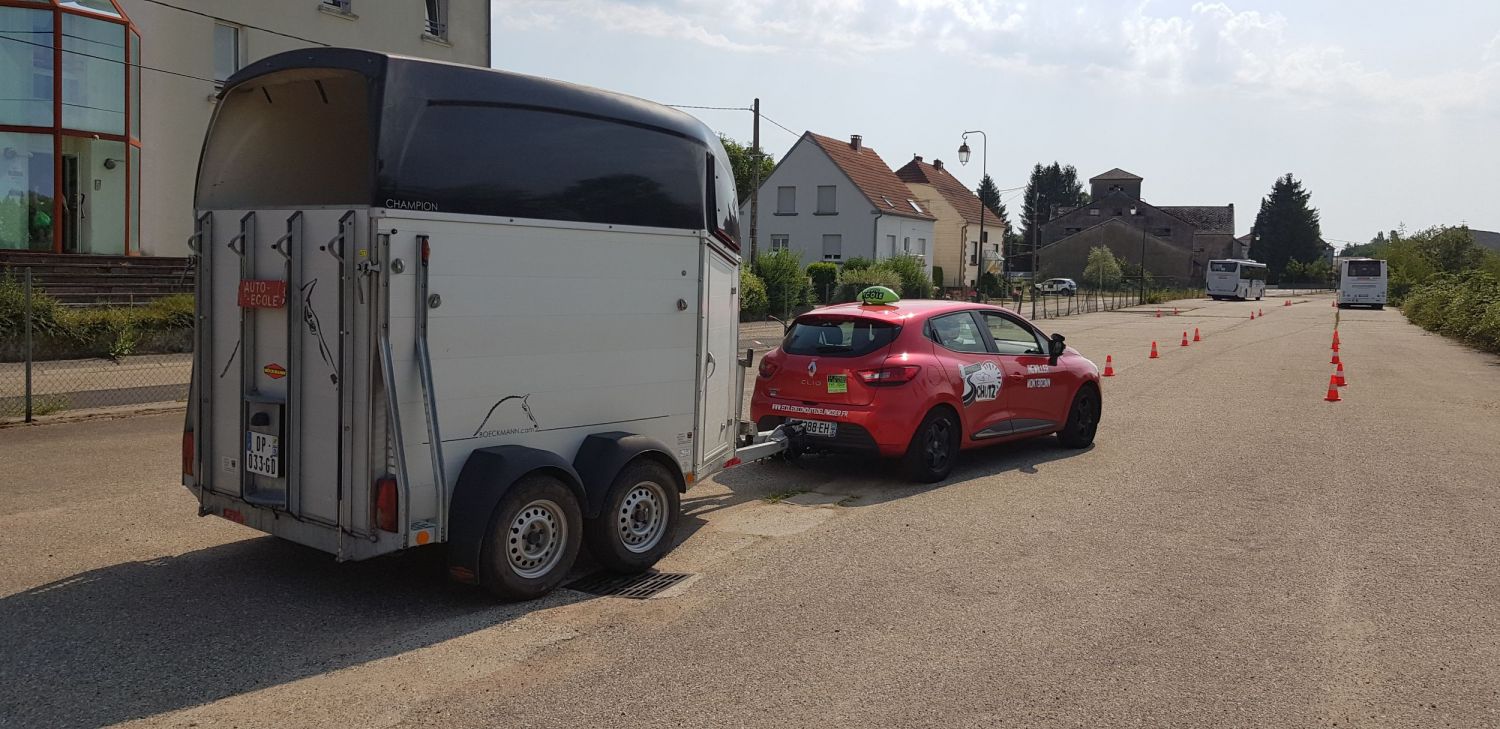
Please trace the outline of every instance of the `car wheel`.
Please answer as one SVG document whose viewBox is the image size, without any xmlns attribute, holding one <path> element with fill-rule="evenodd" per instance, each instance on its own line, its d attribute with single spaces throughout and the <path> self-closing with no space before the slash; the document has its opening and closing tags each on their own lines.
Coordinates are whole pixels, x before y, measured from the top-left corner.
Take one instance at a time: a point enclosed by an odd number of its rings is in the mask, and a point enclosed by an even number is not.
<svg viewBox="0 0 1500 729">
<path fill-rule="evenodd" d="M 616 572 L 629 573 L 640 572 L 652 566 L 673 546 L 673 538 L 680 514 L 680 497 L 675 476 L 663 464 L 648 460 L 639 460 L 630 464 L 617 475 L 608 492 L 599 516 L 585 521 L 583 534 L 592 555 L 603 567 Z"/>
<path fill-rule="evenodd" d="M 925 483 L 933 483 L 943 480 L 951 473 L 961 446 L 961 427 L 957 414 L 947 407 L 938 407 L 928 413 L 916 430 L 903 460 L 905 471 L 911 479 Z"/>
<path fill-rule="evenodd" d="M 554 589 L 566 576 L 576 559 L 581 543 L 581 513 L 573 491 L 556 477 L 534 473 L 518 481 L 502 498 L 492 515 L 487 536 L 482 548 L 479 581 L 491 593 L 505 600 L 527 600 L 539 597 Z"/>
<path fill-rule="evenodd" d="M 1075 449 L 1086 448 L 1093 444 L 1102 410 L 1102 404 L 1099 391 L 1095 385 L 1088 383 L 1083 386 L 1074 397 L 1065 426 L 1057 433 L 1060 443 L 1065 447 Z"/>
</svg>

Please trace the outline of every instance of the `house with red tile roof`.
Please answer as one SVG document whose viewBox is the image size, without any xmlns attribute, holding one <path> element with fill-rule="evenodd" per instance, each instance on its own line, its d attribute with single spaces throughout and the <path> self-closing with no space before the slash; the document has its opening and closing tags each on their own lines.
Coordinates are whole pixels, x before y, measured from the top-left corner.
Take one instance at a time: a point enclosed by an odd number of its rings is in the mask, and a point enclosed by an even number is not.
<svg viewBox="0 0 1500 729">
<path fill-rule="evenodd" d="M 943 271 L 941 286 L 950 293 L 959 294 L 975 285 L 979 273 L 981 246 L 983 250 L 982 264 L 985 271 L 998 275 L 1003 271 L 1001 245 L 1005 222 L 992 211 L 985 209 L 979 197 L 949 171 L 941 160 L 925 161 L 920 155 L 915 157 L 895 173 L 918 197 L 918 202 L 936 217 L 932 250 L 932 266 Z M 981 220 L 983 240 L 981 244 Z"/>
<path fill-rule="evenodd" d="M 917 196 L 857 134 L 844 141 L 806 131 L 783 157 L 760 187 L 757 246 L 761 252 L 785 249 L 796 252 L 805 264 L 820 261 L 839 263 L 855 257 L 878 260 L 897 255 L 919 255 L 930 272 L 935 216 L 919 201 Z M 742 230 L 749 230 L 750 207 L 747 201 L 741 211 Z"/>
</svg>

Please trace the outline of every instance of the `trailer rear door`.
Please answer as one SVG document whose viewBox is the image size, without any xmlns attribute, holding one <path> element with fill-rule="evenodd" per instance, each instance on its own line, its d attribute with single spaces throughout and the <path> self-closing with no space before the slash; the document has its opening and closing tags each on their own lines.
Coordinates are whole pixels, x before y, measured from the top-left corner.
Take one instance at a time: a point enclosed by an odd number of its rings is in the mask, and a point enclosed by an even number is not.
<svg viewBox="0 0 1500 729">
<path fill-rule="evenodd" d="M 702 378 L 699 411 L 699 470 L 711 474 L 727 459 L 732 449 L 736 430 L 734 419 L 735 401 L 739 396 L 736 386 L 737 319 L 739 310 L 737 265 L 710 243 L 704 245 L 703 299 L 700 303 L 703 314 L 702 360 L 700 367 Z"/>
</svg>

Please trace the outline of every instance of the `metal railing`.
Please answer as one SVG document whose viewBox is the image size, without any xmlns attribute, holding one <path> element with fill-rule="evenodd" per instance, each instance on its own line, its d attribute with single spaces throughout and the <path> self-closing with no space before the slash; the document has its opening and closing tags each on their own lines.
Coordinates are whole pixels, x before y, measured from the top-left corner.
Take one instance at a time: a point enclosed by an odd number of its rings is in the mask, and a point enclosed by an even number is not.
<svg viewBox="0 0 1500 729">
<path fill-rule="evenodd" d="M 150 307 L 112 307 L 104 310 L 62 307 L 36 286 L 28 266 L 18 275 L 8 272 L 0 276 L 0 421 L 20 420 L 31 423 L 36 417 L 66 411 L 159 403 L 185 403 L 192 362 L 192 328 L 167 328 L 150 318 Z"/>
</svg>

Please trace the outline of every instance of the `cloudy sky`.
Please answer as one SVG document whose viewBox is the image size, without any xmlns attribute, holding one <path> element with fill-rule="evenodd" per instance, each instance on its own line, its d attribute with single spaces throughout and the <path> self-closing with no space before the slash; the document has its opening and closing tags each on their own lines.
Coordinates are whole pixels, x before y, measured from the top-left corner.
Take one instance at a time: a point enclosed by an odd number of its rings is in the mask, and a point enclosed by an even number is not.
<svg viewBox="0 0 1500 729">
<path fill-rule="evenodd" d="M 501 68 L 588 84 L 673 104 L 743 107 L 759 96 L 764 116 L 799 133 L 807 129 L 839 138 L 858 133 L 894 167 L 916 154 L 956 164 L 956 149 L 965 128 L 989 133 L 989 170 L 1003 189 L 1022 185 L 1033 162 L 1057 160 L 1075 165 L 1084 178 L 1117 166 L 1145 177 L 1144 198 L 1159 205 L 1235 204 L 1237 233 L 1248 232 L 1259 202 L 1279 173 L 1292 172 L 1310 188 L 1328 240 L 1362 242 L 1381 229 L 1467 222 L 1471 227 L 1500 231 L 1500 3 L 1493 0 L 1228 0 L 1224 2 L 1099 0 L 1008 2 L 1001 0 L 504 0 L 493 5 L 494 64 Z M 725 135 L 748 141 L 752 122 L 746 112 L 699 110 L 691 112 Z M 765 122 L 762 145 L 779 158 L 797 137 Z M 975 160 L 957 173 L 967 182 L 978 183 L 978 145 Z"/>
</svg>

